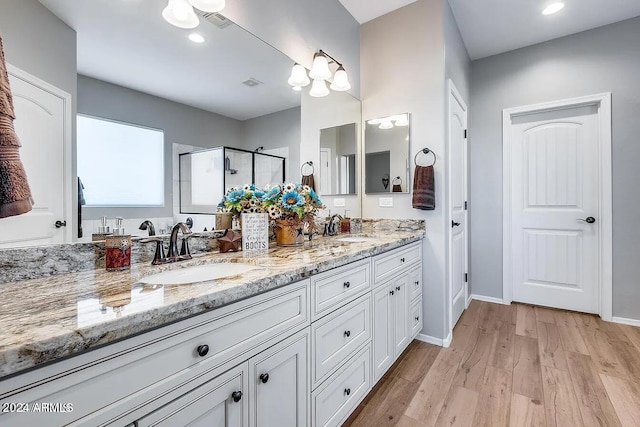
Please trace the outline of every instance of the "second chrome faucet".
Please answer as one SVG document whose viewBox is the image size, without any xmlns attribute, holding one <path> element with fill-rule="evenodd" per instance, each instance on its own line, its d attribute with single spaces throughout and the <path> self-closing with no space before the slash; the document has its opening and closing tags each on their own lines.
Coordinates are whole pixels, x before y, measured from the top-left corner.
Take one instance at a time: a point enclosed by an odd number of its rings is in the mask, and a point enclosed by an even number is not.
<svg viewBox="0 0 640 427">
<path fill-rule="evenodd" d="M 190 229 L 185 223 L 179 222 L 172 229 L 169 242 L 168 255 L 165 257 L 164 242 L 162 236 L 153 236 L 150 232 L 150 237 L 141 241 L 143 243 L 156 242 L 156 249 L 152 265 L 160 265 L 185 260 L 192 259 L 189 249 L 188 243 L 188 239 L 194 236 Z M 182 231 L 183 237 L 180 252 L 178 249 L 178 235 L 180 231 Z M 145 221 L 142 225 L 146 225 L 149 230 L 153 229 L 153 225 L 149 221 Z"/>
</svg>

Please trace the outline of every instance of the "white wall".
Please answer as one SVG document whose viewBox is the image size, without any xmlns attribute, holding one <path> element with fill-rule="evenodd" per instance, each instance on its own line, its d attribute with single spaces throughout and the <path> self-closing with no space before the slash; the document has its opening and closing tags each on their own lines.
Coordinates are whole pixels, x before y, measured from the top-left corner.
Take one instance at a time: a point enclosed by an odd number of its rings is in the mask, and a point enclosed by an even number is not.
<svg viewBox="0 0 640 427">
<path fill-rule="evenodd" d="M 388 14 L 363 24 L 361 30 L 361 94 L 364 120 L 407 112 L 411 113 L 411 127 L 410 156 L 427 145 L 440 156 L 444 156 L 445 92 L 443 0 L 419 0 Z M 436 187 L 436 211 L 422 211 L 411 208 L 411 194 L 390 194 L 394 202 L 394 209 L 377 207 L 379 196 L 363 196 L 363 217 L 403 218 L 425 219 L 427 235 L 423 245 L 423 320 L 423 334 L 442 339 L 450 332 L 444 320 L 447 315 L 445 296 L 445 259 L 446 241 L 444 184 L 445 162 L 438 162 L 435 171 Z"/>
<path fill-rule="evenodd" d="M 529 47 L 472 62 L 470 139 L 471 161 L 471 263 L 471 282 L 474 293 L 498 298 L 502 296 L 502 109 L 536 103 L 612 91 L 613 159 L 613 316 L 640 319 L 640 288 L 638 281 L 640 270 L 638 251 L 640 239 L 640 193 L 637 188 L 640 177 L 640 144 L 638 140 L 640 131 L 640 17 Z"/>
</svg>

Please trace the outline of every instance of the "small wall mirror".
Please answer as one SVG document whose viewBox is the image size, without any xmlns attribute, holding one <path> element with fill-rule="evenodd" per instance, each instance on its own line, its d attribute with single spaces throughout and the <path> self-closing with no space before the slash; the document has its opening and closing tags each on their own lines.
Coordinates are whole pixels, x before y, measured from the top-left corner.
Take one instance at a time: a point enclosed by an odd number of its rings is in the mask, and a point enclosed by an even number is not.
<svg viewBox="0 0 640 427">
<path fill-rule="evenodd" d="M 369 194 L 397 192 L 402 193 L 409 193 L 409 155 L 410 133 L 410 113 L 406 113 L 366 121 L 365 134 L 365 193 Z"/>
<path fill-rule="evenodd" d="M 356 194 L 356 176 L 357 176 L 356 165 L 357 127 L 355 122 L 343 125 L 327 128 L 320 130 L 320 157 L 319 172 L 320 182 L 319 189 L 321 195 L 351 195 Z"/>
</svg>

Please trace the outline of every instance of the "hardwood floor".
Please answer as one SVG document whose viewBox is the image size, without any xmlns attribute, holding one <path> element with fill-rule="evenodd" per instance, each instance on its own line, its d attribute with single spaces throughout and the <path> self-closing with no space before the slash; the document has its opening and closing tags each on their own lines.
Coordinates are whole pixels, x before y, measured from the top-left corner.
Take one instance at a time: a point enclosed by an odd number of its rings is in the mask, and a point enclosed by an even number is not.
<svg viewBox="0 0 640 427">
<path fill-rule="evenodd" d="M 507 306 L 476 301 L 472 301 L 454 329 L 452 345 L 447 349 L 417 341 L 413 341 L 343 426 L 402 426 L 409 427 L 458 426 L 489 427 L 508 426 L 577 427 L 581 426 L 626 427 L 640 427 L 640 328 L 605 322 L 596 316 L 518 304 Z"/>
</svg>

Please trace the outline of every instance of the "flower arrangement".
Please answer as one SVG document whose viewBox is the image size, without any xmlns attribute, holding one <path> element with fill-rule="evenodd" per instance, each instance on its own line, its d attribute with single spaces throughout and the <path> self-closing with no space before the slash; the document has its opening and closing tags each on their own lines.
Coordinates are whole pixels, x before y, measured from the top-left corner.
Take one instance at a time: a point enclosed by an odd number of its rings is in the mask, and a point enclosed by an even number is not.
<svg viewBox="0 0 640 427">
<path fill-rule="evenodd" d="M 227 191 L 218 205 L 223 211 L 232 213 L 235 215 L 239 215 L 243 213 L 260 213 L 265 211 L 262 208 L 264 192 L 257 189 L 254 184 L 249 185 L 247 184 L 240 188 L 233 187 L 227 190 Z"/>
<path fill-rule="evenodd" d="M 285 183 L 265 190 L 263 197 L 262 207 L 269 214 L 269 218 L 273 220 L 284 219 L 297 219 L 307 221 L 312 221 L 319 208 L 323 208 L 322 203 L 315 191 L 307 185 L 303 185 L 290 183 Z"/>
</svg>

